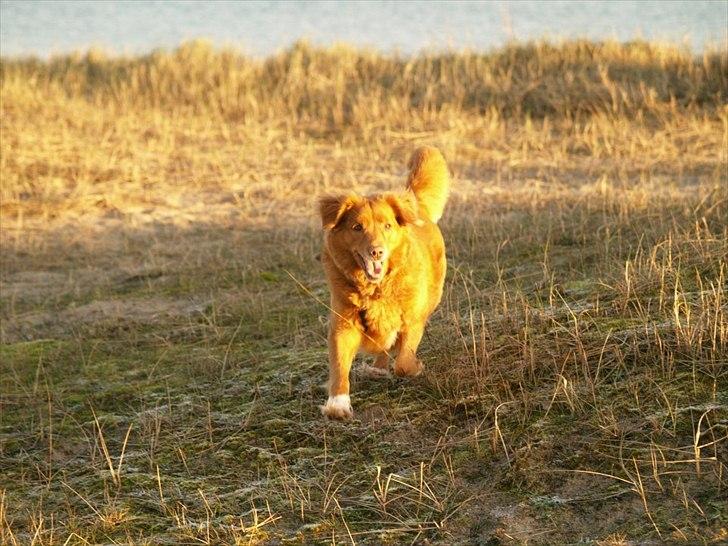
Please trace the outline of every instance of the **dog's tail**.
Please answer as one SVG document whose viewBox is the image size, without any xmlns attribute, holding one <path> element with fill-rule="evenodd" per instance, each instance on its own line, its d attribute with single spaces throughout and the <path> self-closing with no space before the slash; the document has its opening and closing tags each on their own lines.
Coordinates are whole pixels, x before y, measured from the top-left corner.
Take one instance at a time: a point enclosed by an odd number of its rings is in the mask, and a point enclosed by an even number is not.
<svg viewBox="0 0 728 546">
<path fill-rule="evenodd" d="M 442 215 L 448 196 L 450 181 L 448 168 L 444 158 L 438 149 L 434 147 L 424 146 L 414 152 L 408 164 L 410 171 L 406 186 L 410 190 L 415 194 L 418 203 L 420 214 L 436 224 Z"/>
</svg>

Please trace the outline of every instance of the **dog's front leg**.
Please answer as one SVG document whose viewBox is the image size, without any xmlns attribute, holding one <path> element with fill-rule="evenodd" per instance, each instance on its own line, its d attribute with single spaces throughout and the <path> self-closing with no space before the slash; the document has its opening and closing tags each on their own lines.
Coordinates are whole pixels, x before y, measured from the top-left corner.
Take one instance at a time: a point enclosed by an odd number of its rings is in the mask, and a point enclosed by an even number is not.
<svg viewBox="0 0 728 546">
<path fill-rule="evenodd" d="M 321 406 L 322 413 L 328 417 L 338 419 L 348 419 L 353 417 L 353 411 L 351 405 L 349 391 L 350 393 L 349 377 L 351 366 L 362 340 L 361 332 L 354 324 L 337 316 L 332 316 L 329 334 L 329 362 L 330 366 L 329 385 L 329 396 L 325 405 Z"/>
</svg>

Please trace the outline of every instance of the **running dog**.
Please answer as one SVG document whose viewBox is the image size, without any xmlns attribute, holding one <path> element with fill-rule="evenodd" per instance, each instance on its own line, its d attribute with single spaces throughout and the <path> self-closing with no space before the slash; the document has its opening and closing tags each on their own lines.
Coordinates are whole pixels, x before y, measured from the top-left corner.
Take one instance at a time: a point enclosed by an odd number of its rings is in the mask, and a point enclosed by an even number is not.
<svg viewBox="0 0 728 546">
<path fill-rule="evenodd" d="M 446 162 L 437 148 L 423 147 L 415 151 L 409 162 L 409 174 L 404 191 L 378 194 L 365 197 L 354 195 L 329 196 L 321 199 L 319 204 L 324 236 L 322 261 L 331 294 L 331 311 L 329 335 L 329 397 L 320 410 L 328 418 L 351 419 L 353 415 L 350 398 L 349 374 L 354 357 L 360 349 L 376 356 L 369 369 L 371 374 L 388 375 L 390 351 L 396 355 L 393 370 L 397 376 L 418 376 L 423 367 L 416 354 L 427 320 L 441 300 L 446 270 L 445 244 L 437 223 L 443 212 L 448 196 L 450 179 Z"/>
</svg>

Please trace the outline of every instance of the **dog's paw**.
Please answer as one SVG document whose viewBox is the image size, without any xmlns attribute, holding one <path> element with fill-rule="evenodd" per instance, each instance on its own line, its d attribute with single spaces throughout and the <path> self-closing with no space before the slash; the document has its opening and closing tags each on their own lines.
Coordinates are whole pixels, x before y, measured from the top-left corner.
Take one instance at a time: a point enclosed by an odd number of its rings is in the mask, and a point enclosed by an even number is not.
<svg viewBox="0 0 728 546">
<path fill-rule="evenodd" d="M 416 358 L 407 361 L 395 362 L 394 368 L 394 372 L 396 376 L 403 377 L 415 377 L 421 374 L 423 370 L 423 366 L 422 361 Z"/>
<path fill-rule="evenodd" d="M 391 377 L 391 375 L 388 368 L 383 368 L 370 365 L 365 363 L 360 366 L 360 375 L 364 377 L 371 378 L 387 378 Z"/>
<path fill-rule="evenodd" d="M 325 405 L 319 406 L 323 415 L 329 418 L 344 420 L 352 419 L 353 415 L 353 411 L 351 406 L 350 397 L 348 394 L 340 394 L 342 395 L 331 396 L 330 395 Z"/>
</svg>

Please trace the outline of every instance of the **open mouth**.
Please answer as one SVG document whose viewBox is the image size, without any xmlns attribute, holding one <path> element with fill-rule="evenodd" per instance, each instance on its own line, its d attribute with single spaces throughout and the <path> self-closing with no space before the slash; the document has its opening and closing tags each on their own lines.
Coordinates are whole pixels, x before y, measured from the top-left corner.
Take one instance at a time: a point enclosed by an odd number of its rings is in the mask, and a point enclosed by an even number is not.
<svg viewBox="0 0 728 546">
<path fill-rule="evenodd" d="M 357 252 L 358 260 L 368 280 L 375 282 L 381 281 L 384 275 L 384 267 L 383 260 L 375 260 L 370 257 L 364 256 Z"/>
</svg>

